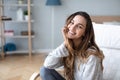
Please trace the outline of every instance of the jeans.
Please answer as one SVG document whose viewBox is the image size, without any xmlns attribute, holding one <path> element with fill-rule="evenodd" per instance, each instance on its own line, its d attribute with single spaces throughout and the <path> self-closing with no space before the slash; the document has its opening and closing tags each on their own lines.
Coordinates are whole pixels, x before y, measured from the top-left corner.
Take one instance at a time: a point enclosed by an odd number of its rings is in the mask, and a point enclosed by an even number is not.
<svg viewBox="0 0 120 80">
<path fill-rule="evenodd" d="M 43 80 L 65 80 L 57 71 L 53 69 L 49 69 L 44 67 L 41 67 L 40 70 L 40 76 L 42 79 Z"/>
</svg>

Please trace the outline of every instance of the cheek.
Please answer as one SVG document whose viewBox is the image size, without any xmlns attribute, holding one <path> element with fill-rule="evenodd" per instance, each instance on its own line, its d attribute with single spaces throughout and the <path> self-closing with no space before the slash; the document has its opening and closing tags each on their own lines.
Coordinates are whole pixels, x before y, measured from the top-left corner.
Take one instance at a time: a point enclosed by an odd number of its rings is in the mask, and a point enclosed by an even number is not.
<svg viewBox="0 0 120 80">
<path fill-rule="evenodd" d="M 84 31 L 77 31 L 77 35 L 80 37 L 84 35 Z"/>
</svg>

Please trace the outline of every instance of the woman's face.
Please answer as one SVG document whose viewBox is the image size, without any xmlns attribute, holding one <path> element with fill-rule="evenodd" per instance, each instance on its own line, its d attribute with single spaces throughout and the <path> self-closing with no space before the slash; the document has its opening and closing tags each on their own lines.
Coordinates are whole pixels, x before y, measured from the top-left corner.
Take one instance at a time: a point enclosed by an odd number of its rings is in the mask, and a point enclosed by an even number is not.
<svg viewBox="0 0 120 80">
<path fill-rule="evenodd" d="M 82 35 L 83 37 L 84 35 L 84 34 L 86 26 L 86 22 L 85 18 L 79 15 L 76 15 L 71 21 L 68 25 L 68 38 L 71 39 L 80 39 Z"/>
</svg>

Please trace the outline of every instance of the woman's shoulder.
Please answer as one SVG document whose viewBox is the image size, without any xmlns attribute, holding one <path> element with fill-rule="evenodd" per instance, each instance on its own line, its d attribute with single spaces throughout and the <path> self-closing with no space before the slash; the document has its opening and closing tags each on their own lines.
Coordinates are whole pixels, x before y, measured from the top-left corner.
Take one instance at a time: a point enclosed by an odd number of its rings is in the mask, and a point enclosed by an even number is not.
<svg viewBox="0 0 120 80">
<path fill-rule="evenodd" d="M 100 58 L 95 55 L 91 55 L 87 58 L 90 60 L 96 60 Z"/>
<path fill-rule="evenodd" d="M 86 52 L 89 56 L 89 54 L 94 54 L 98 53 L 98 51 L 95 47 L 91 46 L 93 47 L 89 47 L 86 51 Z"/>
<path fill-rule="evenodd" d="M 102 55 L 104 57 L 103 51 L 99 49 L 99 50 L 95 47 L 93 46 L 91 47 L 89 47 L 86 51 L 86 55 L 87 53 L 88 57 L 93 56 L 94 57 L 101 58 Z"/>
<path fill-rule="evenodd" d="M 87 58 L 88 56 L 88 60 L 95 60 L 99 59 L 97 55 L 95 54 L 99 53 L 97 49 L 96 48 L 92 46 L 93 47 L 89 47 L 86 51 L 87 56 L 88 54 Z"/>
<path fill-rule="evenodd" d="M 90 55 L 87 59 L 87 63 L 96 63 L 101 62 L 100 58 L 98 56 L 94 55 Z"/>
</svg>

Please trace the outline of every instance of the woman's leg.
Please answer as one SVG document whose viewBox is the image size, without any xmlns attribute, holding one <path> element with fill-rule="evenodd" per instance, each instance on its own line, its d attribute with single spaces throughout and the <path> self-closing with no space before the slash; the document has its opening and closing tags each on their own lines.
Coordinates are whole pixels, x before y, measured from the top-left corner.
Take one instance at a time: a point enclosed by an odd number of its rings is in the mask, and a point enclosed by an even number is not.
<svg viewBox="0 0 120 80">
<path fill-rule="evenodd" d="M 65 80 L 56 70 L 52 69 L 47 69 L 49 68 L 42 67 L 40 70 L 40 76 L 42 79 L 43 80 Z"/>
</svg>

